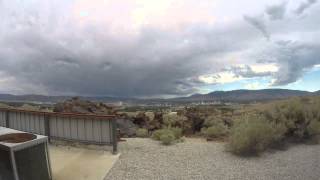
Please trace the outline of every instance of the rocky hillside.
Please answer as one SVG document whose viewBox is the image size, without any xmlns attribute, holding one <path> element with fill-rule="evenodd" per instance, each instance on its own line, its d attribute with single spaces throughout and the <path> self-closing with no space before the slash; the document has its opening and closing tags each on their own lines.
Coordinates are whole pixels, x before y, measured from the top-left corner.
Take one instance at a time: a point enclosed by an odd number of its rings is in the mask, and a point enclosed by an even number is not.
<svg viewBox="0 0 320 180">
<path fill-rule="evenodd" d="M 110 115 L 114 115 L 116 113 L 116 109 L 113 107 L 100 102 L 93 102 L 85 100 L 79 100 L 81 99 L 76 97 L 71 99 L 58 103 L 54 105 L 54 107 L 53 111 L 55 112 L 74 113 L 96 114 Z"/>
<path fill-rule="evenodd" d="M 187 97 L 174 98 L 170 99 L 144 99 L 121 97 L 110 97 L 106 96 L 94 97 L 79 97 L 83 100 L 96 101 L 112 103 L 120 102 L 128 102 L 134 104 L 147 104 L 152 103 L 154 104 L 167 102 L 166 103 L 194 102 L 205 101 L 213 101 L 236 102 L 242 102 L 263 101 L 268 100 L 283 99 L 291 97 L 299 96 L 320 95 L 320 91 L 315 92 L 301 91 L 297 90 L 279 89 L 263 89 L 261 90 L 244 90 L 222 91 L 215 91 L 208 94 L 195 94 L 191 96 Z M 21 102 L 32 102 L 53 103 L 62 102 L 73 97 L 68 96 L 54 96 L 32 95 L 18 95 L 4 94 L 0 94 L 0 101 Z"/>
<path fill-rule="evenodd" d="M 213 101 L 234 102 L 242 102 L 263 101 L 268 100 L 283 99 L 291 97 L 302 96 L 306 96 L 313 95 L 314 93 L 306 91 L 293 90 L 283 89 L 264 89 L 262 90 L 244 90 L 222 91 L 215 91 L 208 94 L 196 94 L 189 97 L 183 98 L 177 98 L 174 100 L 179 101 Z"/>
</svg>

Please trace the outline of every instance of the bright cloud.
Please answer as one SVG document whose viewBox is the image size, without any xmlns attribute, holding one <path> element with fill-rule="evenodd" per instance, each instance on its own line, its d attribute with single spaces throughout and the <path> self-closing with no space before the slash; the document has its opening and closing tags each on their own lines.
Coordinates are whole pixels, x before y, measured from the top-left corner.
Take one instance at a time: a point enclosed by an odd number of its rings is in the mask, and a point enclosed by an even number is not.
<svg viewBox="0 0 320 180">
<path fill-rule="evenodd" d="M 238 76 L 231 72 L 222 72 L 218 73 L 209 75 L 204 75 L 199 77 L 199 80 L 207 84 L 222 84 L 229 83 L 245 79 L 239 76 Z"/>
<path fill-rule="evenodd" d="M 253 72 L 254 71 L 256 73 L 262 73 L 271 72 L 273 73 L 278 72 L 279 68 L 276 64 L 255 64 L 257 65 L 252 65 L 250 66 Z"/>
<path fill-rule="evenodd" d="M 247 89 L 253 90 L 265 88 L 265 86 L 264 86 L 258 82 L 254 82 L 252 83 L 246 84 L 245 87 Z"/>
</svg>

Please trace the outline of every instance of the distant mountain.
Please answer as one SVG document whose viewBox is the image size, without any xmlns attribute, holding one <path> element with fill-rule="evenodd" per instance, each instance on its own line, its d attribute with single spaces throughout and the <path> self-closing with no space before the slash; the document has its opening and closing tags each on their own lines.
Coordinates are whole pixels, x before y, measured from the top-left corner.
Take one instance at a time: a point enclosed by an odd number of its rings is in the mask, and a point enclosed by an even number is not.
<svg viewBox="0 0 320 180">
<path fill-rule="evenodd" d="M 0 101 L 17 102 L 24 102 L 43 103 L 55 103 L 59 102 L 64 101 L 73 97 L 74 96 L 55 96 L 35 95 L 18 95 L 4 94 L 0 94 Z M 108 97 L 102 96 L 104 97 L 100 97 L 96 96 L 98 97 L 80 97 L 81 99 L 93 101 L 109 102 L 128 101 L 133 100 L 133 98 L 122 98 L 112 97 Z"/>
<path fill-rule="evenodd" d="M 53 96 L 35 95 L 18 95 L 4 94 L 0 94 L 0 100 L 2 101 L 19 102 L 53 102 L 62 101 L 69 98 L 66 96 Z"/>
<path fill-rule="evenodd" d="M 222 91 L 215 91 L 208 94 L 196 94 L 189 97 L 181 98 L 177 98 L 174 100 L 179 101 L 186 101 L 190 102 L 199 101 L 212 101 L 233 102 L 243 102 L 262 101 L 279 99 L 283 99 L 291 97 L 302 96 L 314 95 L 315 93 L 310 92 L 306 91 L 293 90 L 283 89 L 264 89 L 260 90 L 244 90 Z"/>
<path fill-rule="evenodd" d="M 152 104 L 175 103 L 204 102 L 211 102 L 215 101 L 226 102 L 244 102 L 263 101 L 279 99 L 283 99 L 293 97 L 301 96 L 320 95 L 320 91 L 315 92 L 301 91 L 297 90 L 279 89 L 264 89 L 260 90 L 244 90 L 222 91 L 216 91 L 206 94 L 195 94 L 191 96 L 187 97 L 174 98 L 168 99 L 139 99 L 135 98 L 115 97 L 100 96 L 94 97 L 80 97 L 81 99 L 93 101 L 98 101 L 112 103 L 120 101 L 135 104 Z M 21 102 L 46 103 L 55 103 L 64 101 L 73 97 L 71 96 L 55 96 L 33 95 L 18 95 L 4 94 L 0 94 L 0 101 Z"/>
</svg>

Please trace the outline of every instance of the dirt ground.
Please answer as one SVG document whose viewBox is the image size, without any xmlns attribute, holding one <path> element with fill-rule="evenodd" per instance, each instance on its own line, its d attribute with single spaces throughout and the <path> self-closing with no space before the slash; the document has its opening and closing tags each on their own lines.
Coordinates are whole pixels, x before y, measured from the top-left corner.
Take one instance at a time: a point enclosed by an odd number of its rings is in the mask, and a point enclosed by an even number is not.
<svg viewBox="0 0 320 180">
<path fill-rule="evenodd" d="M 186 138 L 185 142 L 176 144 L 169 146 L 162 146 L 159 142 L 146 138 L 131 138 L 124 142 L 119 143 L 119 152 L 121 152 L 121 156 L 117 162 L 105 178 L 105 180 L 193 180 L 273 180 L 319 180 L 320 174 L 320 145 L 306 145 L 302 144 L 294 145 L 285 151 L 277 150 L 263 153 L 260 157 L 242 158 L 225 151 L 225 144 L 218 142 L 207 142 L 202 139 Z"/>
<path fill-rule="evenodd" d="M 120 154 L 114 155 L 110 151 L 89 149 L 76 147 L 55 145 L 50 145 L 49 149 L 50 155 L 53 174 L 53 180 L 103 180 L 106 175 L 111 168 L 118 159 Z"/>
</svg>

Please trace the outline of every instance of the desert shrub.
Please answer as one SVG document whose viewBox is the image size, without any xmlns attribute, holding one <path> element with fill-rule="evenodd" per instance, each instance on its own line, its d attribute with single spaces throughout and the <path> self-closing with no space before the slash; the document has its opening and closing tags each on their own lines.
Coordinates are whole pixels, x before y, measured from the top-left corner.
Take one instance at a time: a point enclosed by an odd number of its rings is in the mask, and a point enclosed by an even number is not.
<svg viewBox="0 0 320 180">
<path fill-rule="evenodd" d="M 147 112 L 144 114 L 148 117 L 149 121 L 153 121 L 155 118 L 155 113 L 153 112 Z"/>
<path fill-rule="evenodd" d="M 142 138 L 147 137 L 148 137 L 148 130 L 143 128 L 139 128 L 138 130 L 137 128 L 136 135 L 138 137 L 144 137 Z"/>
<path fill-rule="evenodd" d="M 210 117 L 209 115 L 206 119 L 205 117 L 205 120 L 203 124 L 203 127 L 208 127 L 206 128 L 217 125 L 218 124 L 224 124 L 224 122 L 220 116 L 212 115 Z"/>
<path fill-rule="evenodd" d="M 286 137 L 291 139 L 295 141 L 299 141 L 306 140 L 313 138 L 313 136 L 317 136 L 318 123 L 320 118 L 319 101 L 306 101 L 306 98 L 295 98 L 290 100 L 276 104 L 271 108 L 264 113 L 267 120 L 279 126 L 282 126 L 286 128 L 286 132 L 285 133 Z"/>
<path fill-rule="evenodd" d="M 181 126 L 187 121 L 188 121 L 187 117 L 183 116 L 184 115 L 179 115 L 176 113 L 170 112 L 172 113 L 170 113 L 163 115 L 163 120 L 164 124 L 168 127 Z"/>
<path fill-rule="evenodd" d="M 165 128 L 178 127 L 182 129 L 182 133 L 184 133 L 191 129 L 192 127 L 192 123 L 186 116 L 176 113 L 169 113 L 164 115 L 163 116 L 163 121 L 164 125 L 163 128 Z"/>
<path fill-rule="evenodd" d="M 202 130 L 201 128 L 201 133 L 207 137 L 210 138 L 217 138 L 225 136 L 228 134 L 229 130 L 228 126 L 225 123 L 220 116 L 211 115 L 213 116 L 208 116 L 205 120 L 203 126 Z"/>
<path fill-rule="evenodd" d="M 179 116 L 175 113 L 171 113 L 173 112 L 165 114 L 163 116 L 163 122 L 165 126 L 166 124 L 166 127 L 170 127 L 175 125 L 178 120 L 179 122 Z"/>
<path fill-rule="evenodd" d="M 160 142 L 161 140 L 162 144 L 166 145 L 170 145 L 171 144 L 175 141 L 175 137 L 173 133 L 172 132 L 167 134 L 162 134 L 160 137 Z"/>
<path fill-rule="evenodd" d="M 312 120 L 308 126 L 307 128 L 308 134 L 310 138 L 310 142 L 313 143 L 317 144 L 320 143 L 320 121 L 314 120 Z"/>
<path fill-rule="evenodd" d="M 312 120 L 308 126 L 307 129 L 309 135 L 312 136 L 316 136 L 320 135 L 320 121 L 314 120 Z"/>
<path fill-rule="evenodd" d="M 283 127 L 277 126 L 265 120 L 262 116 L 256 115 L 251 115 L 243 118 L 242 122 L 237 122 L 231 130 L 231 134 L 229 143 L 228 148 L 232 153 L 240 155 L 256 155 L 270 147 L 273 144 L 281 140 L 285 131 Z"/>
<path fill-rule="evenodd" d="M 209 127 L 210 128 L 204 128 L 202 129 L 202 133 L 206 136 L 212 138 L 217 138 L 222 137 L 227 135 L 229 131 L 227 127 L 225 125 L 221 124 L 217 124 L 217 125 Z"/>
<path fill-rule="evenodd" d="M 152 135 L 152 139 L 156 140 L 160 140 L 161 135 L 166 134 L 171 134 L 169 133 L 173 134 L 174 133 L 170 130 L 166 128 L 165 129 L 161 129 L 154 131 Z"/>
<path fill-rule="evenodd" d="M 173 134 L 175 138 L 176 139 L 180 139 L 182 136 L 182 129 L 180 128 L 167 128 L 163 129 L 157 130 L 153 132 L 152 137 L 155 140 L 160 140 L 161 135 L 166 134 Z"/>
<path fill-rule="evenodd" d="M 164 128 L 166 129 L 162 129 L 154 131 L 152 135 L 152 139 L 160 141 L 164 144 L 167 145 L 172 144 L 174 142 L 182 142 L 184 141 L 180 141 L 182 136 L 182 129 L 180 128 Z"/>
<path fill-rule="evenodd" d="M 171 130 L 174 135 L 176 140 L 177 139 L 180 139 L 182 137 L 183 133 L 182 134 L 182 129 L 177 127 L 173 127 L 169 128 L 170 132 Z"/>
</svg>

